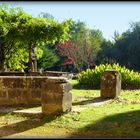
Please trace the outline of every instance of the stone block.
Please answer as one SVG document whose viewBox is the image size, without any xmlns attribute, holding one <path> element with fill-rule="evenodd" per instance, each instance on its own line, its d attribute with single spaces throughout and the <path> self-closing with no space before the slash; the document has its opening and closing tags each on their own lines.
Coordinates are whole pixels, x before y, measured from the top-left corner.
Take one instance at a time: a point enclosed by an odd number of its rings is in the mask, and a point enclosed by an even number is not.
<svg viewBox="0 0 140 140">
<path fill-rule="evenodd" d="M 65 112 L 67 112 L 71 111 L 72 103 L 72 95 L 69 91 L 69 93 L 61 94 L 53 94 L 52 96 L 50 92 L 50 95 L 46 94 L 42 94 L 42 113 L 48 116 L 57 115 L 59 115 Z"/>
<path fill-rule="evenodd" d="M 13 84 L 15 80 L 14 78 L 3 78 L 3 84 L 6 89 L 9 88 L 14 88 L 13 85 Z"/>
<path fill-rule="evenodd" d="M 1 79 L 0 77 L 0 88 L 1 90 L 5 88 L 3 81 L 2 77 Z"/>
<path fill-rule="evenodd" d="M 43 85 L 44 89 L 44 92 L 43 90 L 41 99 L 42 107 L 42 113 L 47 115 L 48 116 L 56 115 L 61 114 L 65 112 L 67 112 L 71 110 L 72 104 L 72 93 L 71 95 L 70 91 L 72 88 L 71 84 L 66 82 L 65 80 L 65 84 L 61 78 L 61 83 L 57 78 L 55 79 L 51 79 L 51 83 L 49 79 L 48 82 L 49 80 L 48 84 Z M 55 81 L 52 81 L 53 80 Z"/>
<path fill-rule="evenodd" d="M 72 107 L 71 109 L 72 105 L 72 93 L 70 92 L 68 92 L 64 94 L 63 97 L 62 106 L 63 112 L 67 112 L 71 111 Z"/>
<path fill-rule="evenodd" d="M 105 70 L 102 76 L 101 77 L 101 98 L 114 98 L 120 95 L 121 87 L 121 77 L 119 73 L 117 71 L 113 70 Z"/>
<path fill-rule="evenodd" d="M 16 88 L 14 89 L 8 89 L 8 101 L 10 105 L 14 105 L 27 104 L 27 90 L 23 89 L 20 89 Z"/>
<path fill-rule="evenodd" d="M 7 98 L 7 90 L 0 90 L 0 98 Z"/>
<path fill-rule="evenodd" d="M 39 88 L 35 88 L 37 89 L 30 89 L 31 97 L 32 98 L 41 98 L 41 94 L 42 90 Z"/>
<path fill-rule="evenodd" d="M 31 89 L 30 88 L 32 89 L 41 88 L 42 80 L 41 78 L 37 77 L 35 79 L 35 75 L 34 77 L 30 76 L 27 76 L 26 80 L 27 84 L 27 88 Z"/>
<path fill-rule="evenodd" d="M 54 83 L 50 82 L 52 83 L 48 82 L 43 82 L 42 85 L 42 89 L 49 91 L 50 90 L 53 92 L 62 93 L 63 92 L 67 92 L 71 90 L 72 89 L 72 85 L 69 83 L 61 83 L 63 84 L 59 83 L 60 84 L 56 83 Z"/>
<path fill-rule="evenodd" d="M 14 78 L 13 87 L 16 88 L 22 88 L 26 87 L 26 81 L 25 80 L 27 79 L 21 78 L 16 78 L 15 80 Z"/>
</svg>

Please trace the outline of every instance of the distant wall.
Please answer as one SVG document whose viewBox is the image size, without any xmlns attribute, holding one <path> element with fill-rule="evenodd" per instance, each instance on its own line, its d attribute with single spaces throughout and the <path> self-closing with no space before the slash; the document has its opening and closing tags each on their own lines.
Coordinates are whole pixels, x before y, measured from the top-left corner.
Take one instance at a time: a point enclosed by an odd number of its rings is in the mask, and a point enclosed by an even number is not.
<svg viewBox="0 0 140 140">
<path fill-rule="evenodd" d="M 38 72 L 30 72 L 28 73 L 15 71 L 3 72 L 0 71 L 0 76 L 46 76 L 61 77 L 65 77 L 69 79 L 73 78 L 72 77 L 72 76 L 73 75 L 68 72 L 53 71 Z"/>
<path fill-rule="evenodd" d="M 49 76 L 53 76 L 57 77 L 55 76 L 60 77 L 65 77 L 69 79 L 72 79 L 73 74 L 68 73 L 70 72 L 66 72 L 54 71 L 46 71 L 45 70 L 44 75 Z"/>
</svg>

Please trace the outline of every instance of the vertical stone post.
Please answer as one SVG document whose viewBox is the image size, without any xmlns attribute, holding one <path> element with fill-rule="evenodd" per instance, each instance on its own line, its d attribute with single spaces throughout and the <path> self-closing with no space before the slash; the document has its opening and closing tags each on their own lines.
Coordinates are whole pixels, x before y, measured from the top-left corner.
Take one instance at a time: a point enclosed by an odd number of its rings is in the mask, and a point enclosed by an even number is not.
<svg viewBox="0 0 140 140">
<path fill-rule="evenodd" d="M 121 86 L 121 77 L 119 73 L 117 71 L 113 70 L 105 70 L 101 78 L 101 98 L 114 98 L 118 96 L 119 94 L 120 96 Z"/>
<path fill-rule="evenodd" d="M 43 88 L 41 100 L 42 104 L 42 113 L 48 116 L 57 115 L 62 114 L 62 113 L 70 111 L 72 106 L 72 93 L 71 95 L 70 90 L 73 88 L 67 79 L 68 78 L 58 77 L 48 77 L 42 84 L 42 88 Z"/>
</svg>

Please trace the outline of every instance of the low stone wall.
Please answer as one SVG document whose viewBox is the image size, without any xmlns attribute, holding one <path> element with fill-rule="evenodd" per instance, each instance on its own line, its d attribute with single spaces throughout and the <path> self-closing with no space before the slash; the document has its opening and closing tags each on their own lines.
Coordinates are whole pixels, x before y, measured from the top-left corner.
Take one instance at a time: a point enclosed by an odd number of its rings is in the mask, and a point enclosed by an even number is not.
<svg viewBox="0 0 140 140">
<path fill-rule="evenodd" d="M 55 111 L 63 112 L 71 109 L 71 95 L 68 91 L 72 89 L 71 85 L 67 79 L 68 78 L 58 77 L 38 76 L 0 76 L 0 106 L 27 105 L 42 105 L 42 109 L 43 113 L 50 114 Z"/>
<path fill-rule="evenodd" d="M 37 77 L 25 76 L 0 76 L 0 105 L 11 105 L 9 106 L 16 105 L 22 105 L 20 104 L 27 105 L 34 105 L 41 104 L 41 93 L 42 89 L 39 87 L 41 87 L 42 79 Z"/>
</svg>

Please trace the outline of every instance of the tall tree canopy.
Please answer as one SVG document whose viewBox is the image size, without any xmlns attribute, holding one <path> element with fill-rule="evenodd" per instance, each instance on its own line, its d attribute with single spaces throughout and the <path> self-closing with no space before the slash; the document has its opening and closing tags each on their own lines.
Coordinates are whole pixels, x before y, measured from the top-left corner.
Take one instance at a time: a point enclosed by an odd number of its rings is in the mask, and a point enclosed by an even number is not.
<svg viewBox="0 0 140 140">
<path fill-rule="evenodd" d="M 98 63 L 118 63 L 123 66 L 125 66 L 130 69 L 134 69 L 136 71 L 140 71 L 140 62 L 139 64 L 140 56 L 140 22 L 133 22 L 130 24 L 130 28 L 121 34 L 118 34 L 115 30 L 114 35 L 114 41 L 104 41 L 103 45 L 102 43 L 102 48 L 100 52 L 98 54 Z"/>
</svg>

